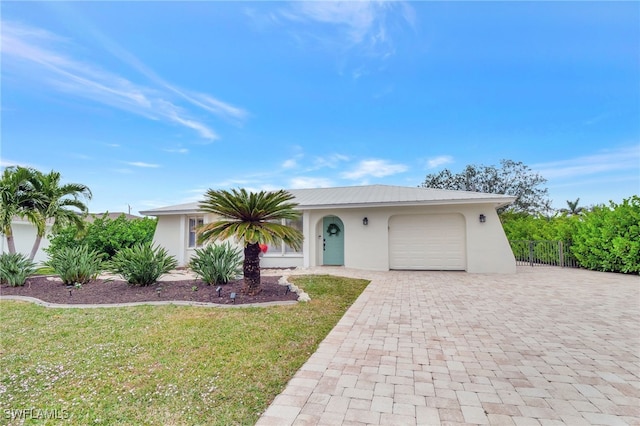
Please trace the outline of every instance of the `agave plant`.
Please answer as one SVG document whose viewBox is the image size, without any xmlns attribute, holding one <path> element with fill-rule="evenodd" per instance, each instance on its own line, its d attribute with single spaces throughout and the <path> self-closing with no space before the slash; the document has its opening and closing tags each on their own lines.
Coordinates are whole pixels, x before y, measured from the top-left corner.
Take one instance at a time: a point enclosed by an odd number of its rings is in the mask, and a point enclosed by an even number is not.
<svg viewBox="0 0 640 426">
<path fill-rule="evenodd" d="M 159 246 L 153 247 L 151 243 L 138 244 L 130 248 L 123 248 L 118 251 L 108 264 L 107 269 L 112 273 L 120 275 L 130 284 L 138 286 L 148 286 L 156 282 L 160 276 L 167 273 L 177 267 L 177 260 L 167 252 L 164 248 Z"/>
<path fill-rule="evenodd" d="M 68 285 L 85 284 L 97 277 L 103 269 L 103 263 L 104 255 L 93 250 L 90 250 L 88 246 L 84 245 L 80 245 L 75 247 L 64 247 L 52 253 L 50 260 L 45 263 L 45 265 L 51 267 L 57 275 L 59 275 L 63 282 Z"/>
<path fill-rule="evenodd" d="M 13 287 L 18 286 L 23 286 L 26 281 L 27 277 L 35 272 L 35 264 L 29 259 L 21 253 L 3 253 L 0 257 L 0 284 L 7 284 Z"/>
<path fill-rule="evenodd" d="M 190 267 L 195 274 L 208 284 L 226 284 L 231 280 L 242 274 L 242 264 L 243 260 L 241 251 L 228 242 L 220 244 L 214 244 L 208 245 L 201 249 L 196 249 L 195 253 L 190 262 Z"/>
</svg>

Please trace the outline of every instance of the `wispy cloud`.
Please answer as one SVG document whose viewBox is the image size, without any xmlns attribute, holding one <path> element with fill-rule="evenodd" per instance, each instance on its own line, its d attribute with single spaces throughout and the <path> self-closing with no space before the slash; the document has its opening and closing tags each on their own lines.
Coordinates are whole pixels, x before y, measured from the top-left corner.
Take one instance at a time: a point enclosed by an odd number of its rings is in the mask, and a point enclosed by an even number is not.
<svg viewBox="0 0 640 426">
<path fill-rule="evenodd" d="M 93 158 L 87 155 L 78 153 L 71 153 L 68 155 L 72 158 L 79 160 L 90 160 Z"/>
<path fill-rule="evenodd" d="M 330 154 L 330 155 L 319 157 L 315 157 L 312 165 L 309 170 L 315 170 L 325 168 L 329 168 L 334 169 L 340 166 L 341 163 L 345 162 L 350 160 L 350 157 L 342 154 Z"/>
<path fill-rule="evenodd" d="M 246 111 L 240 108 L 217 99 L 210 95 L 187 90 L 178 87 L 166 81 L 136 57 L 102 32 L 85 17 L 79 15 L 77 12 L 73 14 L 77 24 L 81 24 L 84 32 L 89 34 L 99 41 L 100 45 L 117 58 L 162 88 L 174 93 L 190 103 L 210 112 L 220 117 L 227 119 L 231 119 L 235 121 L 244 120 L 248 115 Z"/>
<path fill-rule="evenodd" d="M 137 161 L 139 162 L 125 162 L 125 164 L 135 167 L 144 168 L 159 168 L 160 166 L 161 165 L 151 163 L 141 162 Z"/>
<path fill-rule="evenodd" d="M 592 116 L 588 118 L 583 121 L 583 124 L 589 126 L 600 122 L 614 115 L 610 112 L 605 112 L 600 114 Z"/>
<path fill-rule="evenodd" d="M 594 155 L 582 156 L 570 159 L 552 162 L 542 163 L 532 165 L 531 168 L 539 173 L 544 177 L 548 179 L 553 179 L 572 178 L 609 172 L 635 172 L 637 177 L 640 172 L 640 145 L 611 150 L 606 150 Z"/>
<path fill-rule="evenodd" d="M 336 32 L 328 36 L 311 35 L 312 39 L 322 42 L 330 47 L 339 46 L 346 49 L 359 48 L 369 55 L 380 57 L 387 57 L 394 53 L 395 49 L 388 29 L 390 20 L 399 18 L 403 26 L 415 26 L 415 13 L 410 5 L 404 2 L 368 1 L 306 1 L 304 2 L 295 2 L 288 8 L 280 11 L 280 16 L 291 23 L 305 25 L 304 29 L 307 34 L 309 30 L 308 23 L 316 23 L 331 27 Z"/>
<path fill-rule="evenodd" d="M 15 69 L 22 75 L 26 76 L 55 90 L 133 113 L 154 120 L 164 121 L 192 129 L 205 139 L 214 140 L 219 138 L 209 125 L 193 117 L 185 107 L 191 105 L 220 117 L 235 120 L 243 120 L 247 115 L 246 111 L 216 99 L 210 95 L 181 90 L 160 78 L 132 55 L 96 31 L 92 32 L 109 52 L 148 78 L 151 87 L 137 84 L 122 76 L 108 71 L 93 63 L 72 57 L 70 53 L 72 42 L 46 30 L 8 21 L 2 21 L 2 43 L 0 47 L 3 55 L 3 67 Z M 177 100 L 187 101 L 183 105 L 177 104 Z"/>
<path fill-rule="evenodd" d="M 440 156 L 428 158 L 426 162 L 427 168 L 432 169 L 436 168 L 440 166 L 448 164 L 453 163 L 453 157 L 448 155 L 442 155 Z"/>
<path fill-rule="evenodd" d="M 226 180 L 212 183 L 211 188 L 215 189 L 238 188 L 247 187 L 247 186 L 256 184 L 258 181 L 257 179 L 245 178 L 231 178 Z"/>
<path fill-rule="evenodd" d="M 31 164 L 19 161 L 15 161 L 10 159 L 4 158 L 0 158 L 0 167 L 4 169 L 5 168 L 15 166 L 29 167 L 41 170 L 42 168 Z"/>
<path fill-rule="evenodd" d="M 282 164 L 282 168 L 285 169 L 292 169 L 297 167 L 298 166 L 297 159 L 293 158 L 285 160 Z"/>
<path fill-rule="evenodd" d="M 294 153 L 291 157 L 287 159 L 281 164 L 281 168 L 288 171 L 300 167 L 300 162 L 305 156 L 304 151 L 302 147 L 298 145 L 291 146 L 291 148 Z"/>
<path fill-rule="evenodd" d="M 181 91 L 180 94 L 192 103 L 210 112 L 223 118 L 229 119 L 233 121 L 238 122 L 245 120 L 249 115 L 247 111 L 243 109 L 221 101 L 205 94 L 197 93 L 190 93 L 185 91 Z"/>
<path fill-rule="evenodd" d="M 115 169 L 111 169 L 111 171 L 120 174 L 131 174 L 134 172 L 130 169 L 122 168 L 119 168 Z"/>
<path fill-rule="evenodd" d="M 353 180 L 361 179 L 367 177 L 376 177 L 378 178 L 392 175 L 404 172 L 408 170 L 407 165 L 390 163 L 390 161 L 379 159 L 362 160 L 353 170 L 341 174 L 342 178 Z"/>
<path fill-rule="evenodd" d="M 166 152 L 172 153 L 185 154 L 189 153 L 189 150 L 186 148 L 173 148 L 169 149 L 162 149 Z"/>
<path fill-rule="evenodd" d="M 293 178 L 289 181 L 289 185 L 291 189 L 307 188 L 313 188 L 330 187 L 334 185 L 333 181 L 327 178 L 311 177 L 305 177 L 302 176 Z"/>
<path fill-rule="evenodd" d="M 210 188 L 198 187 L 196 188 L 190 189 L 186 191 L 187 193 L 198 194 L 203 194 Z"/>
<path fill-rule="evenodd" d="M 19 165 L 23 165 L 18 162 L 4 158 L 0 158 L 0 167 L 5 168 Z"/>
</svg>

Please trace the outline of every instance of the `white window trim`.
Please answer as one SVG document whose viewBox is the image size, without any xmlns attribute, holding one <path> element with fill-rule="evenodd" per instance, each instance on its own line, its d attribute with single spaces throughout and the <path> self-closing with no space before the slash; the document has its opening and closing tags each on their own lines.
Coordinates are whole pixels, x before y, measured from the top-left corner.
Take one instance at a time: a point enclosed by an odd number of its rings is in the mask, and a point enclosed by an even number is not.
<svg viewBox="0 0 640 426">
<path fill-rule="evenodd" d="M 279 251 L 277 252 L 272 251 L 274 246 L 269 246 L 267 252 L 262 257 L 271 257 L 275 258 L 277 257 L 281 258 L 283 257 L 296 258 L 300 258 L 304 257 L 304 247 L 301 247 L 301 251 L 293 252 L 287 252 L 285 248 L 286 244 L 281 240 L 281 246 Z M 283 225 L 286 224 L 286 219 L 282 219 L 281 222 Z M 304 227 L 304 219 L 301 226 Z M 302 232 L 302 229 L 299 231 Z"/>
<path fill-rule="evenodd" d="M 194 250 L 200 248 L 204 246 L 204 244 L 198 244 L 197 239 L 197 234 L 194 230 L 193 232 L 195 240 L 195 244 L 191 246 L 191 238 L 192 232 L 190 228 L 190 223 L 192 219 L 195 220 L 195 226 L 197 227 L 204 223 L 204 216 L 200 215 L 193 215 L 187 217 L 187 250 Z M 199 224 L 200 220 L 203 223 Z"/>
</svg>

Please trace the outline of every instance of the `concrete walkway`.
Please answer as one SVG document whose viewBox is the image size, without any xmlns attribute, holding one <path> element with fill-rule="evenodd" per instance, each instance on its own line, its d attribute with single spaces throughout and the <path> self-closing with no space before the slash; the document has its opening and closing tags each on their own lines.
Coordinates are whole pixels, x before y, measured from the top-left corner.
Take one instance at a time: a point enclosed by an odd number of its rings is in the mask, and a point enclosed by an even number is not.
<svg viewBox="0 0 640 426">
<path fill-rule="evenodd" d="M 390 272 L 376 273 L 335 268 L 318 268 L 314 272 L 373 279 L 368 287 L 258 421 L 258 425 L 431 425 L 448 424 L 543 425 L 640 425 L 640 281 L 638 277 L 559 268 L 521 267 L 515 275 L 472 274 L 453 272 Z"/>
</svg>

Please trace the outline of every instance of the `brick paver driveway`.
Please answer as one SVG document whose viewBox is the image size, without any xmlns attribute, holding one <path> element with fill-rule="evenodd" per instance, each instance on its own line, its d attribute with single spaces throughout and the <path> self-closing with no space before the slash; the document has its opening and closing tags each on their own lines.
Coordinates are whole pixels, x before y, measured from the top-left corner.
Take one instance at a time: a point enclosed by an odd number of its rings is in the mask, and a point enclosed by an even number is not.
<svg viewBox="0 0 640 426">
<path fill-rule="evenodd" d="M 640 425 L 640 281 L 638 277 L 570 269 L 521 267 L 515 275 L 472 274 L 452 272 L 392 272 L 376 273 L 335 268 L 318 269 L 314 272 L 371 278 L 371 284 L 259 420 L 258 425 L 317 424 L 436 425 L 440 424 L 569 425 Z"/>
</svg>

